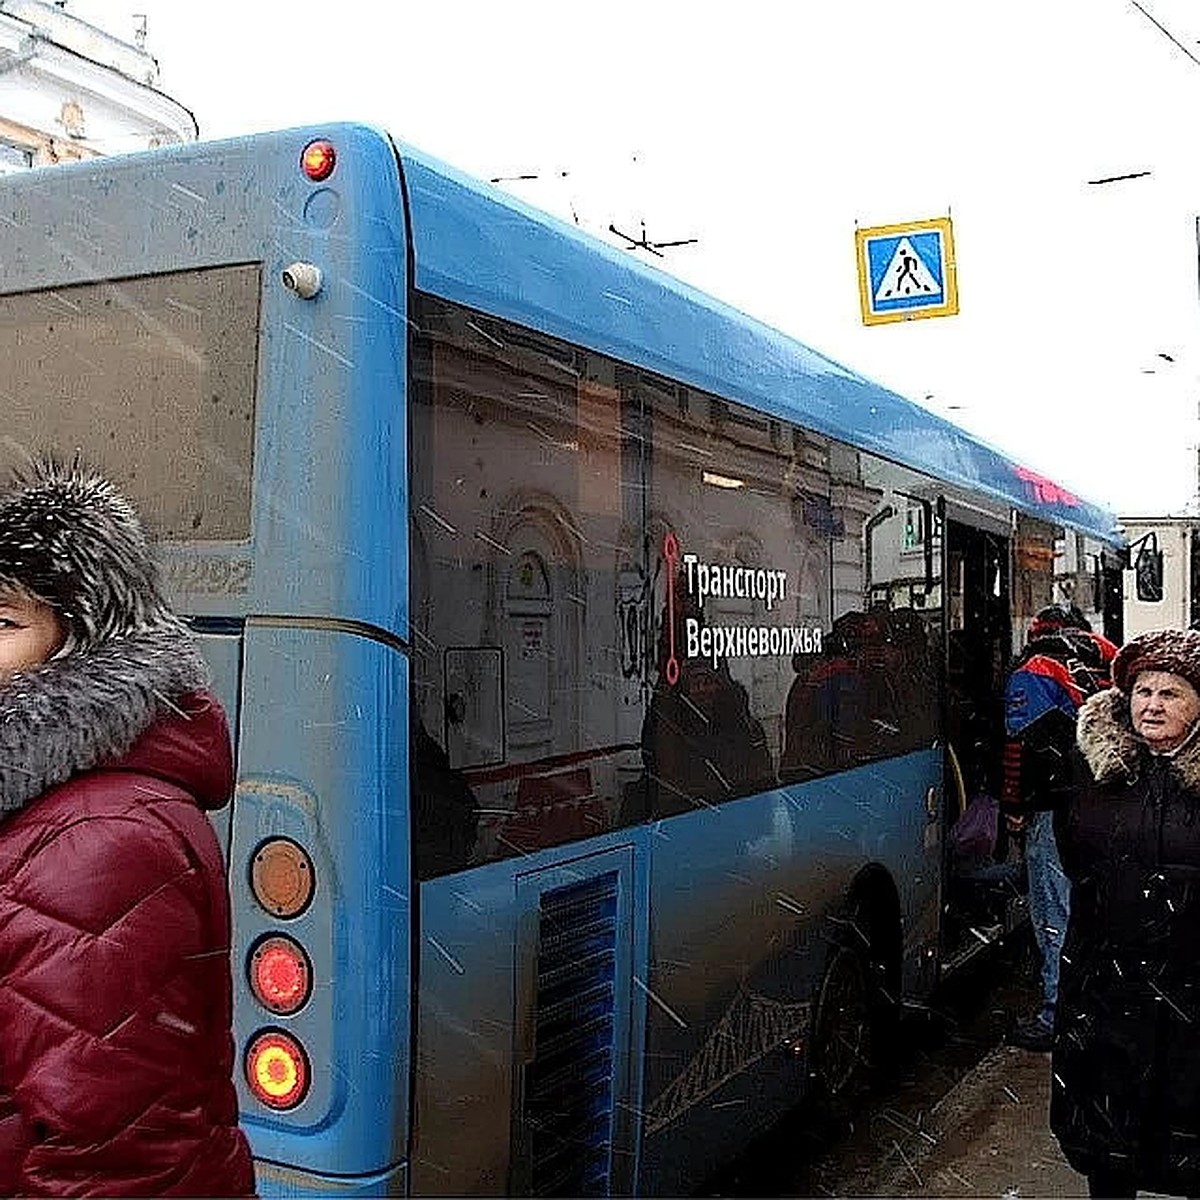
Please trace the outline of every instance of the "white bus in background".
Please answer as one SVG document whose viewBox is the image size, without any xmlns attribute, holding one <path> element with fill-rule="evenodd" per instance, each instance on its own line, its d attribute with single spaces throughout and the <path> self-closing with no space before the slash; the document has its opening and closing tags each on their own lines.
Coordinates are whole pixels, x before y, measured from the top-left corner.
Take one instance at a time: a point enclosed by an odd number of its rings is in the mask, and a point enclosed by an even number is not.
<svg viewBox="0 0 1200 1200">
<path fill-rule="evenodd" d="M 1200 588 L 1196 585 L 1200 573 L 1200 517 L 1121 517 L 1129 550 L 1129 565 L 1124 574 L 1123 603 L 1125 641 L 1150 630 L 1165 628 L 1186 628 L 1200 619 Z"/>
</svg>

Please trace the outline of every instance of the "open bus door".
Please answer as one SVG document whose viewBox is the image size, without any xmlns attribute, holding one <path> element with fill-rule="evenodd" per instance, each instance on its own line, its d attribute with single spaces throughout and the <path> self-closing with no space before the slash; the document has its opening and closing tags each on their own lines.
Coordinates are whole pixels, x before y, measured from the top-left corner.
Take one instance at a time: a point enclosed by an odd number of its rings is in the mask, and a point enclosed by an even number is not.
<svg viewBox="0 0 1200 1200">
<path fill-rule="evenodd" d="M 944 725 L 946 741 L 944 903 L 941 943 L 942 973 L 949 972 L 1006 932 L 1015 919 L 1011 912 L 1017 892 L 1002 878 L 990 878 L 988 872 L 966 874 L 954 859 L 951 831 L 975 796 L 999 796 L 1004 729 L 1003 696 L 1011 644 L 1011 567 L 1009 535 L 998 526 L 983 527 L 950 518 L 946 520 L 944 612 L 946 635 L 945 648 Z"/>
<path fill-rule="evenodd" d="M 1107 550 L 1097 557 L 1099 605 L 1103 623 L 1103 634 L 1118 647 L 1124 643 L 1124 626 L 1123 563 L 1119 555 Z M 1200 608 L 1193 612 L 1193 620 L 1200 617 Z M 1193 568 L 1193 580 L 1197 573 Z"/>
</svg>

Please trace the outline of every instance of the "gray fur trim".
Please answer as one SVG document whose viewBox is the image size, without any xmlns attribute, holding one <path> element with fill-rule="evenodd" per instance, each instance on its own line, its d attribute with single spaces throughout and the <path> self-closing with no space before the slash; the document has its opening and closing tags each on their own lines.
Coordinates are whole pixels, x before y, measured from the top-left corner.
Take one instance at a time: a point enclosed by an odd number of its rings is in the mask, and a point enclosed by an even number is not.
<svg viewBox="0 0 1200 1200">
<path fill-rule="evenodd" d="M 190 635 L 173 622 L 126 637 L 114 638 L 82 655 L 73 653 L 0 681 L 0 816 L 17 810 L 50 788 L 79 773 L 122 757 L 151 724 L 173 710 L 182 695 L 207 685 L 207 671 Z"/>
<path fill-rule="evenodd" d="M 1143 759 L 1151 752 L 1132 727 L 1128 697 L 1115 687 L 1097 693 L 1086 700 L 1078 712 L 1077 743 L 1098 784 L 1122 781 L 1132 783 L 1138 778 Z M 1200 740 L 1194 733 L 1168 761 L 1187 791 L 1200 792 Z"/>
<path fill-rule="evenodd" d="M 76 461 L 68 464 L 51 457 L 32 460 L 26 474 L 16 476 L 0 495 L 0 585 L 35 595 L 54 607 L 70 628 L 81 647 L 90 648 L 112 638 L 125 637 L 169 623 L 171 619 L 145 533 L 134 509 L 107 479 Z"/>
</svg>

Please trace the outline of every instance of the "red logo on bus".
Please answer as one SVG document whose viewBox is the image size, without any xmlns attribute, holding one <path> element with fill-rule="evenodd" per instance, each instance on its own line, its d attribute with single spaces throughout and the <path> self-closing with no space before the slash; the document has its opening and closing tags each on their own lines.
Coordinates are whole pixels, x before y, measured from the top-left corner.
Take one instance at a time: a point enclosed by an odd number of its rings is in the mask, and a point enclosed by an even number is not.
<svg viewBox="0 0 1200 1200">
<path fill-rule="evenodd" d="M 1017 477 L 1029 485 L 1035 498 L 1041 503 L 1054 504 L 1061 504 L 1071 507 L 1077 507 L 1080 503 L 1079 498 L 1043 476 L 1026 468 L 1018 466 L 1014 469 Z"/>
</svg>

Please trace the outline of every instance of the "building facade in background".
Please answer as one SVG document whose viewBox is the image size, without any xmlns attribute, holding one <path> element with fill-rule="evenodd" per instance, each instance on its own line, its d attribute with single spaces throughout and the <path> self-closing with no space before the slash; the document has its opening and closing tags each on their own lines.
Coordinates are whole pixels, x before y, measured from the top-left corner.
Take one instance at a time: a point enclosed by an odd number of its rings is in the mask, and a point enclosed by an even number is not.
<svg viewBox="0 0 1200 1200">
<path fill-rule="evenodd" d="M 71 161 L 98 155 L 129 152 L 195 140 L 199 132 L 190 110 L 158 89 L 159 68 L 155 59 L 139 44 L 127 42 L 71 15 L 64 7 L 41 0 L 0 0 L 0 172 Z"/>
</svg>

